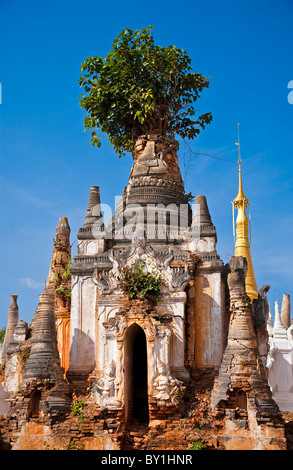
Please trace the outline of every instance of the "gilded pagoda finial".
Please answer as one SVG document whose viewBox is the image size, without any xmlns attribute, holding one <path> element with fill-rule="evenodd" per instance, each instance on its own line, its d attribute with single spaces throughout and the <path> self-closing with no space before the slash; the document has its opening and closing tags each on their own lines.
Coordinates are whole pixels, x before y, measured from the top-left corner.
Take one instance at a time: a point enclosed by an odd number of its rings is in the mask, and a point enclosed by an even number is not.
<svg viewBox="0 0 293 470">
<path fill-rule="evenodd" d="M 236 144 L 238 147 L 238 154 L 239 174 L 239 188 L 237 196 L 234 199 L 234 203 L 237 207 L 237 204 L 241 203 L 246 205 L 248 204 L 248 200 L 243 191 L 242 180 L 242 176 L 241 165 L 242 161 L 241 156 L 240 145 L 239 126 L 239 122 L 238 125 L 238 141 Z"/>
<path fill-rule="evenodd" d="M 258 291 L 256 282 L 254 272 L 250 250 L 249 235 L 249 224 L 245 209 L 249 206 L 249 202 L 243 191 L 241 165 L 242 162 L 240 149 L 239 124 L 238 125 L 238 141 L 236 144 L 238 147 L 239 180 L 239 186 L 237 195 L 232 202 L 233 206 L 233 220 L 234 218 L 234 208 L 237 207 L 238 211 L 236 222 L 235 256 L 242 256 L 246 258 L 248 267 L 246 278 L 246 288 L 247 294 L 252 300 L 258 298 Z M 234 229 L 234 221 L 233 223 L 233 231 Z"/>
</svg>

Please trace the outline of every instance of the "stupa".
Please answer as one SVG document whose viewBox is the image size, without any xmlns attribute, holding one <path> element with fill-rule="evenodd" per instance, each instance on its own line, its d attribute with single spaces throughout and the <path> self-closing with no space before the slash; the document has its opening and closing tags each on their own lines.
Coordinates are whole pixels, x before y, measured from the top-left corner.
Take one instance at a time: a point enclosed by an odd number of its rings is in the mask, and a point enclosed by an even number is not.
<svg viewBox="0 0 293 470">
<path fill-rule="evenodd" d="M 187 382 L 195 369 L 200 368 L 207 369 L 213 374 L 220 364 L 225 342 L 225 290 L 223 286 L 223 264 L 216 250 L 216 230 L 212 223 L 205 196 L 196 197 L 193 214 L 186 195 L 178 163 L 177 144 L 172 138 L 153 133 L 138 139 L 128 183 L 116 208 L 114 217 L 106 227 L 102 216 L 99 188 L 92 185 L 84 224 L 78 232 L 78 251 L 70 268 L 72 278 L 70 356 L 67 377 L 74 384 L 82 383 L 89 375 L 94 385 L 96 400 L 102 407 L 121 410 L 128 421 L 134 418 L 137 401 L 144 403 L 146 419 L 154 419 L 167 413 L 170 408 L 176 388 Z M 140 262 L 146 271 L 162 279 L 159 303 L 151 306 L 139 299 L 130 300 L 121 288 L 121 273 L 126 268 L 132 269 Z M 159 394 L 161 382 L 164 382 L 164 395 Z"/>
</svg>

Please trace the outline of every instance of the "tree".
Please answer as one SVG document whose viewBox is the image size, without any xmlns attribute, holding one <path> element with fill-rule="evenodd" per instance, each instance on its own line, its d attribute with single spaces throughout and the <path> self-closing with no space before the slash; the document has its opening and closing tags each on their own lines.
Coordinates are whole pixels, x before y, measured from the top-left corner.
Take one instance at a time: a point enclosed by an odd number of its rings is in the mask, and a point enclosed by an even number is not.
<svg viewBox="0 0 293 470">
<path fill-rule="evenodd" d="M 178 136 L 189 139 L 195 138 L 199 133 L 212 119 L 211 113 L 206 113 L 195 118 L 194 104 L 199 97 L 201 91 L 209 86 L 208 80 L 200 74 L 192 71 L 191 60 L 185 50 L 179 49 L 174 46 L 164 47 L 155 45 L 152 32 L 152 26 L 139 30 L 123 29 L 120 35 L 114 40 L 112 48 L 107 57 L 88 57 L 81 66 L 81 73 L 79 81 L 80 86 L 84 87 L 80 102 L 81 107 L 88 111 L 84 122 L 85 128 L 92 131 L 91 143 L 100 147 L 102 135 L 107 133 L 111 144 L 120 157 L 127 152 L 133 152 L 135 141 L 139 136 L 156 131 L 164 135 Z"/>
<path fill-rule="evenodd" d="M 0 345 L 4 343 L 6 328 L 4 327 L 3 326 L 0 330 Z"/>
</svg>

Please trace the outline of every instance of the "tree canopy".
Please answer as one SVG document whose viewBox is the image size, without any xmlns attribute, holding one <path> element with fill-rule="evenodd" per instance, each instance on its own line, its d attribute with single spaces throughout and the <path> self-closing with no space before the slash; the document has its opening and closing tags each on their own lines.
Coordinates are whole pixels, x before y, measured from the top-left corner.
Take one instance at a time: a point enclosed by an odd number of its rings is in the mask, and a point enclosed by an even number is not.
<svg viewBox="0 0 293 470">
<path fill-rule="evenodd" d="M 140 30 L 123 29 L 120 35 L 114 40 L 112 48 L 107 57 L 87 57 L 81 67 L 81 74 L 78 83 L 84 88 L 80 101 L 80 106 L 88 112 L 84 122 L 85 128 L 92 131 L 91 143 L 100 147 L 102 135 L 107 133 L 111 144 L 120 157 L 126 152 L 132 152 L 137 138 L 142 135 L 156 131 L 164 135 L 178 136 L 189 139 L 195 138 L 199 133 L 212 119 L 211 113 L 205 113 L 195 118 L 196 111 L 193 105 L 199 97 L 201 91 L 209 86 L 208 80 L 199 73 L 193 72 L 190 58 L 185 50 L 176 48 L 175 46 L 163 47 L 155 45 L 151 26 Z"/>
</svg>

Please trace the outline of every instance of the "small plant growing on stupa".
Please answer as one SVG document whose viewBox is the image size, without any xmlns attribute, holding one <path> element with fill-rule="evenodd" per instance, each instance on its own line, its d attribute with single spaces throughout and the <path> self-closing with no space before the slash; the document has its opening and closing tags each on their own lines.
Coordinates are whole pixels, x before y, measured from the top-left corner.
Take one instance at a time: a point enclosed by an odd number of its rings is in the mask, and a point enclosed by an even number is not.
<svg viewBox="0 0 293 470">
<path fill-rule="evenodd" d="M 71 411 L 73 415 L 79 417 L 77 418 L 82 419 L 84 418 L 83 411 L 84 405 L 84 401 L 83 399 L 79 399 L 72 405 L 71 410 Z"/>
<path fill-rule="evenodd" d="M 125 266 L 120 272 L 121 288 L 124 293 L 131 299 L 145 299 L 149 300 L 152 304 L 157 304 L 160 298 L 160 290 L 162 282 L 162 277 L 153 273 L 149 273 L 146 271 L 146 267 L 142 262 L 137 262 L 133 267 Z"/>
<path fill-rule="evenodd" d="M 27 347 L 23 349 L 20 355 L 20 360 L 22 364 L 25 364 L 26 363 L 28 359 L 30 354 L 31 348 Z"/>
<path fill-rule="evenodd" d="M 81 423 L 85 416 L 83 412 L 85 403 L 83 399 L 79 399 L 72 405 L 71 410 L 72 414 L 77 417 L 80 422 L 79 425 L 79 431 L 81 431 Z"/>
<path fill-rule="evenodd" d="M 66 300 L 71 298 L 71 288 L 70 283 L 71 275 L 70 271 L 71 259 L 69 255 L 68 257 L 68 263 L 66 269 L 65 269 L 61 271 L 56 271 L 53 279 L 55 292 Z"/>
<path fill-rule="evenodd" d="M 70 277 L 71 276 L 70 267 L 71 263 L 71 259 L 69 255 L 68 257 L 68 263 L 66 269 L 62 272 L 62 276 L 66 278 Z"/>
<path fill-rule="evenodd" d="M 195 195 L 194 197 L 190 191 L 189 193 L 185 194 L 186 200 L 187 198 L 188 203 L 190 203 L 190 204 L 194 202 L 195 198 Z"/>
<path fill-rule="evenodd" d="M 251 305 L 251 301 L 249 297 L 246 293 L 244 293 L 239 296 L 239 297 L 242 301 L 244 303 L 245 307 L 249 307 Z"/>
</svg>

